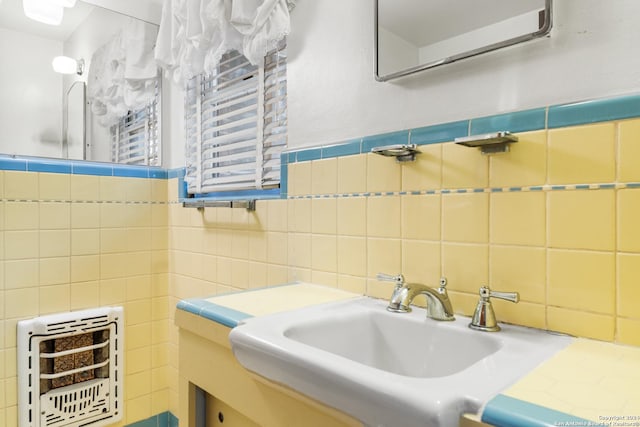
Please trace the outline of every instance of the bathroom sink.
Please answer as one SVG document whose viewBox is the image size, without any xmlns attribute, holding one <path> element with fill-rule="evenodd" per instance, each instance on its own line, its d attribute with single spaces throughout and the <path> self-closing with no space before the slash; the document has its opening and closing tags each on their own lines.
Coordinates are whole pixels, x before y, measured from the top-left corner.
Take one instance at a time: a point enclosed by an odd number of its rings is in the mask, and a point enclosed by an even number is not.
<svg viewBox="0 0 640 427">
<path fill-rule="evenodd" d="M 284 336 L 299 342 L 377 369 L 403 376 L 429 378 L 448 376 L 465 369 L 499 350 L 501 341 L 488 334 L 480 334 L 468 329 L 438 327 L 436 322 L 414 317 L 406 317 L 401 314 L 389 315 L 384 311 L 365 310 L 334 317 L 315 319 L 292 327 L 284 331 Z"/>
<path fill-rule="evenodd" d="M 365 297 L 360 297 L 349 300 L 319 305 L 297 310 L 247 319 L 229 334 L 234 355 L 244 367 L 263 377 L 286 386 L 348 414 L 371 426 L 455 426 L 462 413 L 478 413 L 486 402 L 571 342 L 571 338 L 532 329 L 507 325 L 499 333 L 486 333 L 470 330 L 467 326 L 470 319 L 459 315 L 455 321 L 441 322 L 426 318 L 424 309 L 416 308 L 410 313 L 391 313 L 386 311 L 386 302 Z"/>
</svg>

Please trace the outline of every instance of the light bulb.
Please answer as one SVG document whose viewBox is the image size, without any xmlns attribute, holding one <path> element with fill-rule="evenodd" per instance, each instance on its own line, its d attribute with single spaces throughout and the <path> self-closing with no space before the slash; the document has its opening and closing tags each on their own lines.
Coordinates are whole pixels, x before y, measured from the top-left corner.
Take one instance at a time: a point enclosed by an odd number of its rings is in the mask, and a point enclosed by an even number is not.
<svg viewBox="0 0 640 427">
<path fill-rule="evenodd" d="M 64 7 L 47 0 L 23 0 L 23 7 L 25 15 L 31 19 L 50 25 L 60 25 L 63 17 Z"/>
<path fill-rule="evenodd" d="M 82 74 L 82 70 L 79 66 L 79 62 L 72 58 L 64 56 L 58 56 L 53 59 L 52 64 L 54 71 L 63 74 Z"/>
</svg>

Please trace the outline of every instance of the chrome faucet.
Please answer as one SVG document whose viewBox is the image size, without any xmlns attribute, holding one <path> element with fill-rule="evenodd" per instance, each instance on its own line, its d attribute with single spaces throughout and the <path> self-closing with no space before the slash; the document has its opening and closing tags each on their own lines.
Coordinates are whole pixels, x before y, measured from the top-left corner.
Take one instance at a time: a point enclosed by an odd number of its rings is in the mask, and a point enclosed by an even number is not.
<svg viewBox="0 0 640 427">
<path fill-rule="evenodd" d="M 472 320 L 469 326 L 472 329 L 488 332 L 495 332 L 501 329 L 497 322 L 494 310 L 490 298 L 497 298 L 509 301 L 515 303 L 519 302 L 519 292 L 504 292 L 492 291 L 488 286 L 482 286 L 479 291 L 480 298 L 475 311 L 473 315 Z"/>
<path fill-rule="evenodd" d="M 381 281 L 389 281 L 397 283 L 391 296 L 387 310 L 394 312 L 405 313 L 412 311 L 410 305 L 415 297 L 419 295 L 425 295 L 427 300 L 427 317 L 435 320 L 450 321 L 455 319 L 451 303 L 446 288 L 447 281 L 444 277 L 440 279 L 440 286 L 437 288 L 433 288 L 420 284 L 406 283 L 402 274 L 394 276 L 386 274 L 379 273 L 376 278 Z"/>
</svg>

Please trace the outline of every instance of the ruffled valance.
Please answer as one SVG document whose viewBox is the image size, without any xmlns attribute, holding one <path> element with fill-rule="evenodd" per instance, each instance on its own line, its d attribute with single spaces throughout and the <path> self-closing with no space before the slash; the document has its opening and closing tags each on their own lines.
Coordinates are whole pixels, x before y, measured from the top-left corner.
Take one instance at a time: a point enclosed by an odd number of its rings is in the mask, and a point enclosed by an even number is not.
<svg viewBox="0 0 640 427">
<path fill-rule="evenodd" d="M 114 35 L 112 39 L 93 53 L 89 66 L 87 86 L 87 95 L 91 105 L 91 112 L 98 117 L 99 123 L 104 126 L 109 126 L 115 123 L 129 111 L 135 111 L 147 105 L 155 96 L 158 71 L 153 55 L 153 50 L 156 37 L 156 30 L 154 26 L 135 19 L 129 18 L 123 28 Z"/>
<path fill-rule="evenodd" d="M 155 58 L 158 64 L 171 73 L 176 82 L 183 82 L 199 74 L 214 72 L 223 54 L 230 50 L 238 50 L 254 65 L 260 65 L 265 54 L 274 49 L 277 45 L 290 31 L 290 11 L 294 5 L 294 0 L 164 0 L 161 22 L 155 49 Z"/>
</svg>

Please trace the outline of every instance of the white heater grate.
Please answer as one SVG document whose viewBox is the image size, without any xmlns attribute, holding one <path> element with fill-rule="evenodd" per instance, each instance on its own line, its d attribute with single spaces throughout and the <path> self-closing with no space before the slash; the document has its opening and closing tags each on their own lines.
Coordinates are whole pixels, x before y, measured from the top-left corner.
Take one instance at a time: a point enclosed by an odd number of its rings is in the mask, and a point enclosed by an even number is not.
<svg viewBox="0 0 640 427">
<path fill-rule="evenodd" d="M 123 344 L 123 307 L 105 307 L 95 309 L 50 315 L 18 322 L 18 398 L 20 427 L 99 427 L 114 423 L 122 418 Z"/>
</svg>

